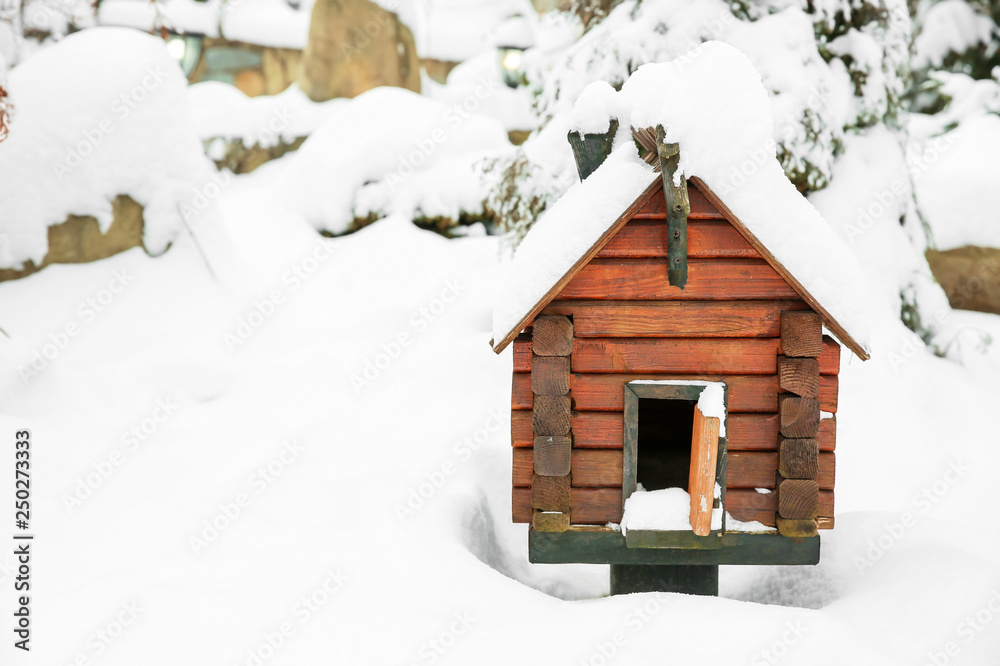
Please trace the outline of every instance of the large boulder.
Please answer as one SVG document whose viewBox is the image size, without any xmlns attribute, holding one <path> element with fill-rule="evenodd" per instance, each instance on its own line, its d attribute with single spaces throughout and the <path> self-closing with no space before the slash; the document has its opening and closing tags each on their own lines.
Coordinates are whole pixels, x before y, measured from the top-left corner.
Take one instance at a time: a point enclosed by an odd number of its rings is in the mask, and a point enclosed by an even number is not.
<svg viewBox="0 0 1000 666">
<path fill-rule="evenodd" d="M 303 57 L 299 86 L 314 101 L 324 101 L 339 97 L 352 98 L 370 89 L 381 86 L 394 86 L 420 93 L 420 67 L 412 34 L 396 15 L 367 0 L 317 0 L 313 8 L 307 46 Z"/>
<path fill-rule="evenodd" d="M 89 215 L 69 215 L 64 222 L 47 227 L 48 251 L 40 263 L 28 260 L 20 268 L 0 268 L 0 282 L 21 278 L 34 273 L 51 264 L 86 263 L 106 258 L 135 247 L 144 247 L 143 241 L 144 227 L 144 208 L 128 195 L 119 195 L 112 200 L 112 222 L 106 233 L 102 232 L 98 219 Z"/>
<path fill-rule="evenodd" d="M 951 305 L 955 308 L 1000 314 L 1000 249 L 974 246 L 968 246 L 946 251 L 927 250 L 926 256 L 934 276 L 948 296 Z"/>
</svg>

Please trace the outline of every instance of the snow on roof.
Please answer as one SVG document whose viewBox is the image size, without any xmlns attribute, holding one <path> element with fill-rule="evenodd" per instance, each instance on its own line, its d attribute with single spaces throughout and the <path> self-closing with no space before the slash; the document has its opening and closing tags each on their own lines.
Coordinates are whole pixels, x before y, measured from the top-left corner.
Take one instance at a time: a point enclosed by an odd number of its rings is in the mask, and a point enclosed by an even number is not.
<svg viewBox="0 0 1000 666">
<path fill-rule="evenodd" d="M 824 315 L 827 326 L 858 355 L 867 359 L 869 347 L 867 290 L 859 262 L 813 206 L 792 185 L 777 162 L 768 95 L 749 59 L 733 47 L 719 42 L 707 42 L 675 60 L 641 66 L 618 92 L 620 127 L 665 126 L 666 141 L 680 145 L 680 169 L 688 178 L 695 177 L 720 199 L 722 209 L 780 264 L 800 294 Z M 501 351 L 574 273 L 612 236 L 627 210 L 660 177 L 639 159 L 625 132 L 619 132 L 618 148 L 591 176 L 571 189 L 538 220 L 517 251 L 508 269 L 510 274 L 494 311 L 494 349 Z M 614 108 L 605 94 L 581 95 L 582 99 L 599 99 L 604 109 Z M 590 114 L 580 112 L 573 116 L 593 124 Z"/>
</svg>

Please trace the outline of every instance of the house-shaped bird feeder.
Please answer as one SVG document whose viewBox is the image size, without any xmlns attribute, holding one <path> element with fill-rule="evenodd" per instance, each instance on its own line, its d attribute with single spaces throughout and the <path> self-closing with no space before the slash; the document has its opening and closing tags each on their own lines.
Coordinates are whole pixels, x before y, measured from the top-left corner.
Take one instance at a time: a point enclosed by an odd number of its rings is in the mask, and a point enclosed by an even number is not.
<svg viewBox="0 0 1000 666">
<path fill-rule="evenodd" d="M 645 73 L 642 67 L 616 96 L 630 95 L 633 108 L 594 126 L 570 133 L 582 180 L 540 217 L 518 249 L 494 317 L 494 351 L 512 346 L 513 521 L 529 524 L 529 558 L 536 563 L 611 563 L 612 593 L 657 590 L 717 594 L 719 564 L 816 564 L 820 556 L 819 530 L 833 529 L 838 377 L 843 346 L 863 361 L 869 357 L 863 315 L 853 304 L 864 298 L 861 270 L 842 241 L 783 175 L 771 145 L 762 162 L 741 169 L 738 159 L 754 150 L 755 137 L 771 139 L 767 100 L 754 71 L 740 110 L 748 115 L 745 144 L 723 147 L 710 156 L 684 153 L 712 149 L 711 127 L 699 118 L 697 97 L 676 115 L 649 113 L 644 117 L 696 126 L 675 141 L 664 124 L 635 128 L 643 88 L 673 76 L 677 86 L 699 75 L 699 70 Z M 710 73 L 720 63 L 746 73 L 749 64 L 729 47 L 712 45 Z M 767 122 L 754 123 L 754 112 L 764 113 Z"/>
</svg>

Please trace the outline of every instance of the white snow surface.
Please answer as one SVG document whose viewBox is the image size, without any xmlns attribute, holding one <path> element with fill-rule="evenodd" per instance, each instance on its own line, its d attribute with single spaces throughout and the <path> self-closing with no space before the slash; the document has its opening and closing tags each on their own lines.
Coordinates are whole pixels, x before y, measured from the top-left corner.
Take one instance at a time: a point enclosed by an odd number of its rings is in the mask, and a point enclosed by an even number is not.
<svg viewBox="0 0 1000 666">
<path fill-rule="evenodd" d="M 668 488 L 650 491 L 645 490 L 641 486 L 629 496 L 625 503 L 622 521 L 620 525 L 621 531 L 625 534 L 630 530 L 688 531 L 692 529 L 690 522 L 691 502 L 690 494 L 682 488 Z M 774 529 L 756 521 L 745 522 L 734 519 L 726 512 L 726 531 L 741 532 L 774 532 Z M 722 530 L 723 508 L 714 508 L 712 512 L 711 530 Z"/>
<path fill-rule="evenodd" d="M 725 387 L 723 383 L 715 382 L 710 382 L 700 395 L 697 403 L 697 407 L 705 417 L 720 418 L 720 437 L 725 437 L 726 433 L 726 422 Z"/>
<path fill-rule="evenodd" d="M 98 13 L 98 23 L 105 26 L 129 27 L 148 32 L 154 31 L 161 25 L 178 33 L 218 37 L 223 36 L 227 39 L 256 45 L 303 50 L 306 46 L 311 12 L 311 3 L 296 9 L 283 0 L 241 0 L 223 3 L 218 0 L 199 2 L 195 0 L 167 0 L 155 4 L 139 0 L 108 0 L 101 3 Z"/>
<path fill-rule="evenodd" d="M 869 349 L 867 287 L 857 259 L 813 206 L 791 185 L 776 158 L 768 95 L 750 61 L 734 47 L 720 42 L 707 42 L 671 62 L 643 65 L 620 90 L 620 127 L 648 127 L 662 124 L 667 130 L 666 140 L 681 145 L 680 170 L 688 177 L 699 176 L 792 275 L 805 287 L 864 349 Z M 652 169 L 642 170 L 632 142 L 615 141 L 625 156 L 611 157 L 584 182 L 572 189 L 543 215 L 514 255 L 508 284 L 495 313 L 494 340 L 503 339 L 586 250 L 615 221 L 652 180 Z M 684 96 L 668 93 L 684 89 Z"/>
<path fill-rule="evenodd" d="M 425 76 L 421 89 L 423 95 L 457 108 L 495 119 L 508 130 L 533 130 L 540 124 L 531 104 L 531 98 L 524 88 L 512 89 L 502 83 L 497 51 L 487 50 L 459 64 L 449 73 L 446 84 L 442 85 Z"/>
<path fill-rule="evenodd" d="M 16 111 L 9 137 L 0 148 L 0 232 L 5 240 L 0 245 L 0 267 L 15 267 L 30 259 L 40 263 L 47 251 L 47 227 L 64 222 L 68 214 L 95 215 L 105 233 L 111 223 L 111 202 L 118 194 L 126 194 L 145 206 L 145 247 L 152 253 L 160 253 L 175 236 L 181 222 L 179 206 L 188 204 L 198 185 L 207 178 L 211 170 L 195 131 L 187 103 L 187 82 L 175 61 L 168 56 L 162 40 L 125 28 L 94 28 L 75 33 L 47 48 L 42 49 L 9 72 L 9 94 Z"/>
<path fill-rule="evenodd" d="M 1000 206 L 1000 191 L 995 185 L 1000 182 L 1000 162 L 995 158 L 1000 152 L 1000 117 L 992 113 L 970 118 L 949 133 L 926 141 L 922 147 L 920 164 L 924 167 L 916 170 L 915 191 L 922 210 L 933 231 L 933 238 L 937 249 L 946 250 L 971 245 L 1000 248 L 1000 226 L 997 222 L 996 212 Z"/>
<path fill-rule="evenodd" d="M 279 188 L 286 205 L 309 220 L 317 228 L 337 234 L 347 230 L 352 220 L 370 213 L 457 217 L 460 212 L 481 210 L 486 191 L 475 167 L 487 156 L 501 155 L 512 149 L 505 130 L 496 120 L 470 112 L 460 104 L 447 105 L 402 89 L 385 87 L 373 89 L 337 107 L 295 153 L 287 158 L 291 163 Z"/>
<path fill-rule="evenodd" d="M 245 146 L 258 145 L 269 148 L 280 140 L 290 141 L 310 134 L 349 100 L 337 99 L 317 103 L 311 100 L 294 84 L 278 95 L 249 97 L 231 84 L 215 81 L 204 81 L 189 86 L 188 93 L 194 121 L 199 137 L 204 140 L 215 138 L 242 139 Z"/>
<path fill-rule="evenodd" d="M 962 0 L 944 0 L 928 7 L 921 18 L 922 29 L 915 39 L 913 66 L 916 68 L 928 66 L 940 66 L 949 53 L 962 54 L 971 48 L 979 44 L 989 45 L 994 39 L 993 35 L 994 27 L 992 20 L 987 16 L 977 12 L 973 5 Z"/>
<path fill-rule="evenodd" d="M 600 663 L 601 651 L 621 631 L 616 663 L 765 663 L 780 644 L 787 664 L 889 666 L 923 664 L 953 641 L 960 651 L 948 666 L 995 666 L 1000 648 L 996 617 L 978 633 L 968 624 L 1000 591 L 1000 528 L 967 507 L 990 505 L 1000 448 L 983 444 L 999 399 L 997 346 L 965 366 L 935 357 L 919 343 L 900 361 L 913 336 L 898 321 L 898 301 L 879 310 L 871 362 L 842 361 L 838 417 L 836 530 L 823 532 L 822 562 L 810 567 L 721 567 L 719 599 L 651 593 L 608 598 L 608 567 L 527 563 L 527 526 L 510 524 L 510 352 L 497 356 L 483 344 L 501 266 L 496 237 L 447 241 L 394 216 L 347 237 L 324 241 L 274 194 L 291 162 L 285 158 L 233 179 L 196 230 L 219 279 L 212 278 L 186 235 L 158 259 L 133 250 L 93 264 L 50 267 L 25 279 L 0 284 L 3 324 L 0 426 L 32 433 L 33 529 L 35 533 L 32 653 L 0 646 L 0 660 L 12 666 L 89 663 L 105 666 L 255 665 L 253 653 L 274 651 L 266 666 L 343 663 L 477 665 Z M 820 205 L 832 220 L 855 212 L 875 171 L 894 140 L 866 137 L 848 144 L 844 172 Z M 896 284 L 891 241 L 904 233 L 890 215 L 854 241 L 878 294 Z M 78 307 L 101 294 L 116 271 L 134 278 L 99 314 Z M 950 323 L 1000 333 L 1000 316 L 957 312 Z M 39 354 L 71 322 L 82 329 L 51 361 Z M 140 615 L 108 647 L 96 632 L 119 634 L 122 604 L 134 604 Z M 0 586 L 11 589 L 16 559 L 0 552 Z M 1 474 L 0 497 L 14 497 L 13 474 Z M 170 401 L 169 417 L 155 420 L 157 400 Z M 284 625 L 289 632 L 279 650 L 268 646 Z M 214 225 L 225 231 L 213 239 L 201 233 Z M 230 349 L 239 328 L 250 335 Z M 196 553 L 191 540 L 212 539 Z"/>
<path fill-rule="evenodd" d="M 691 500 L 689 493 L 681 488 L 668 488 L 650 491 L 638 488 L 626 499 L 621 525 L 623 533 L 627 533 L 629 529 L 640 530 L 688 531 L 692 529 L 690 522 Z M 721 515 L 716 519 L 719 510 L 713 510 L 712 529 L 721 529 Z"/>
<path fill-rule="evenodd" d="M 601 134 L 607 132 L 609 128 L 610 120 L 619 116 L 618 107 L 620 103 L 616 92 L 612 86 L 604 81 L 596 81 L 589 84 L 583 91 L 574 107 L 570 122 L 570 129 L 581 134 Z"/>
</svg>

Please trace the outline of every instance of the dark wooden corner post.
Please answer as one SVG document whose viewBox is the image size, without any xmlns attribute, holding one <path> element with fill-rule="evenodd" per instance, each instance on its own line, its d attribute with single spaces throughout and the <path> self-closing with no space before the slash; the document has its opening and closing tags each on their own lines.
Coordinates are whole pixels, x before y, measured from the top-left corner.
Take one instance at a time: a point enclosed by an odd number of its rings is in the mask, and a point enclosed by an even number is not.
<svg viewBox="0 0 1000 666">
<path fill-rule="evenodd" d="M 669 284 L 683 289 L 687 281 L 687 221 L 690 210 L 686 179 L 682 173 L 678 175 L 679 155 L 679 145 L 675 143 L 664 143 L 665 129 L 661 126 L 656 127 L 656 141 L 667 212 L 667 221 L 668 235 L 667 246 L 668 276 Z"/>
<path fill-rule="evenodd" d="M 819 399 L 820 374 L 819 357 L 823 347 L 821 315 L 810 311 L 782 312 L 780 328 L 782 354 L 778 359 L 779 385 L 782 392 L 779 398 L 780 423 L 778 472 L 776 482 L 778 509 L 776 524 L 780 535 L 795 538 L 816 536 L 818 527 L 817 521 L 819 505 L 818 465 L 819 451 L 818 437 L 821 419 L 821 409 Z"/>
<path fill-rule="evenodd" d="M 571 522 L 571 458 L 572 450 L 570 384 L 571 370 L 570 358 L 573 347 L 573 323 L 567 316 L 540 316 L 535 319 L 532 329 L 531 385 L 533 394 L 533 429 L 532 526 L 534 530 L 552 532 L 569 530 Z"/>
</svg>

